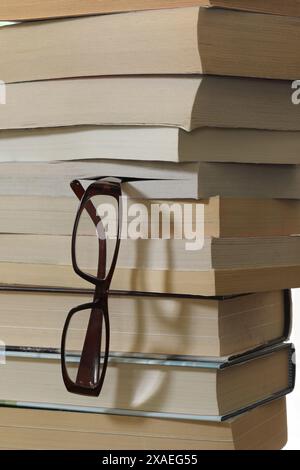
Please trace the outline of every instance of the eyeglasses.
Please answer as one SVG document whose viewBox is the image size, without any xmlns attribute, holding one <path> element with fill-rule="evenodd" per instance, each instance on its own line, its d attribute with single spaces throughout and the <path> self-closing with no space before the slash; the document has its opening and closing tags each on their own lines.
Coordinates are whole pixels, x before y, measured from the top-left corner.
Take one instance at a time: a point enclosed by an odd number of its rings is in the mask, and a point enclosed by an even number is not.
<svg viewBox="0 0 300 470">
<path fill-rule="evenodd" d="M 85 190 L 80 181 L 76 180 L 71 183 L 71 188 L 80 201 L 74 225 L 72 237 L 72 262 L 75 273 L 88 282 L 95 286 L 94 297 L 92 302 L 73 308 L 68 314 L 63 331 L 61 345 L 61 356 L 62 374 L 65 386 L 69 392 L 89 396 L 99 396 L 105 379 L 109 355 L 110 330 L 108 306 L 108 294 L 117 261 L 120 245 L 122 221 L 121 194 L 121 180 L 113 178 L 104 178 L 94 182 Z M 111 230 L 108 235 L 104 223 L 104 217 Z"/>
</svg>

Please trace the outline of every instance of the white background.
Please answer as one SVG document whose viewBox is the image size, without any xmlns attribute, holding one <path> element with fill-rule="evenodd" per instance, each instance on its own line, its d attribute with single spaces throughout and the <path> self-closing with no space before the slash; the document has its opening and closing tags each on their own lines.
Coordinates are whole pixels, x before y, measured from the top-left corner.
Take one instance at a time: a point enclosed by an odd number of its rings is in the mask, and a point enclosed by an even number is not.
<svg viewBox="0 0 300 470">
<path fill-rule="evenodd" d="M 285 449 L 288 450 L 300 450 L 300 381 L 297 379 L 295 391 L 292 394 L 288 396 L 288 416 L 289 434 L 289 438 L 288 443 Z M 294 289 L 293 292 L 293 307 L 294 313 L 293 328 L 293 332 L 291 337 L 291 341 L 295 344 L 297 353 L 298 351 L 300 356 L 300 289 Z M 299 367 L 297 367 L 297 372 L 299 372 Z"/>
</svg>

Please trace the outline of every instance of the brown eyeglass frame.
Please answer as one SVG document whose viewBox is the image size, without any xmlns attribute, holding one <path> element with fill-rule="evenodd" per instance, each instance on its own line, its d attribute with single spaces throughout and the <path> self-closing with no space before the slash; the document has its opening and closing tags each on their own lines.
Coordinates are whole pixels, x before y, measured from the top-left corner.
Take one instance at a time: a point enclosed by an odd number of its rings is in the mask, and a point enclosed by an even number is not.
<svg viewBox="0 0 300 470">
<path fill-rule="evenodd" d="M 110 328 L 108 306 L 108 294 L 117 261 L 120 246 L 122 225 L 122 199 L 121 180 L 114 178 L 103 178 L 90 184 L 86 191 L 79 180 L 72 181 L 71 188 L 80 201 L 74 224 L 72 236 L 72 246 L 71 251 L 73 268 L 77 275 L 95 286 L 93 302 L 81 305 L 72 309 L 67 316 L 62 335 L 61 346 L 61 365 L 64 384 L 69 392 L 82 395 L 99 396 L 102 389 L 106 374 L 109 356 Z M 97 229 L 103 231 L 98 239 L 99 245 L 97 276 L 83 272 L 78 266 L 76 256 L 76 240 L 80 218 L 85 209 Z M 79 364 L 77 375 L 75 382 L 70 379 L 67 369 L 66 360 L 66 341 L 68 330 L 71 320 L 75 314 L 84 310 L 91 310 L 90 316 Z M 106 238 L 101 219 L 91 199 L 96 196 L 111 196 L 118 202 L 118 224 L 116 246 L 109 271 L 106 277 Z M 105 346 L 103 362 L 101 371 L 101 346 L 103 330 L 103 321 L 105 328 Z"/>
</svg>

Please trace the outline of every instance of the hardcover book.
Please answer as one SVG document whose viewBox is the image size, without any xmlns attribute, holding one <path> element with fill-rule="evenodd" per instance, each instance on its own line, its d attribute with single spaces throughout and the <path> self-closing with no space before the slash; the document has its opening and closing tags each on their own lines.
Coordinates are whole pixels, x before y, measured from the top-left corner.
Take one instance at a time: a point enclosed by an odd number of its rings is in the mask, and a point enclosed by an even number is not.
<svg viewBox="0 0 300 470">
<path fill-rule="evenodd" d="M 195 449 L 204 450 L 280 450 L 287 442 L 287 427 L 286 404 L 285 398 L 281 398 L 239 415 L 227 421 L 219 423 L 196 421 L 169 420 L 150 418 L 121 416 L 116 415 L 84 413 L 76 411 L 71 412 L 44 410 L 40 410 L 38 403 L 32 405 L 32 408 L 12 407 L 0 407 L 0 433 L 1 449 L 74 450 L 105 450 L 110 449 L 169 450 Z"/>
<path fill-rule="evenodd" d="M 167 296 L 112 292 L 109 296 L 109 305 L 111 330 L 110 349 L 115 352 L 129 354 L 200 356 L 234 356 L 246 351 L 289 339 L 288 338 L 292 322 L 291 300 L 289 291 L 276 291 L 224 298 L 215 298 Z M 60 348 L 61 334 L 67 314 L 74 305 L 91 302 L 93 292 L 73 289 L 65 290 L 6 287 L 1 287 L 0 292 L 0 301 L 2 308 L 0 323 L 0 337 L 8 347 Z M 78 349 L 84 334 L 86 315 L 71 325 L 72 348 Z"/>
<path fill-rule="evenodd" d="M 1 366 L 0 400 L 4 403 L 30 407 L 35 403 L 39 403 L 41 408 L 48 408 L 72 411 L 76 410 L 144 417 L 198 420 L 220 422 L 274 399 L 285 395 L 293 390 L 295 378 L 294 350 L 291 344 L 274 346 L 233 359 L 210 360 L 206 361 L 199 358 L 189 361 L 179 357 L 175 359 L 171 357 L 157 359 L 146 357 L 111 357 L 104 386 L 99 398 L 94 398 L 70 394 L 65 390 L 60 373 L 60 355 L 51 352 L 6 350 L 6 365 Z M 73 353 L 68 360 L 68 374 L 76 374 L 79 359 Z"/>
</svg>

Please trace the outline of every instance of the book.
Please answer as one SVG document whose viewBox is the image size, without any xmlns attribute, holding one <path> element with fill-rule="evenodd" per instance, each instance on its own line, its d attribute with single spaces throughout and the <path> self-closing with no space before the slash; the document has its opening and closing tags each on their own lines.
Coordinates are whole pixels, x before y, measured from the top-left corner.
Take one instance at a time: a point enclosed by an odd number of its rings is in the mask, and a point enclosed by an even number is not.
<svg viewBox="0 0 300 470">
<path fill-rule="evenodd" d="M 169 235 L 134 239 L 127 233 L 123 234 L 118 258 L 117 269 L 132 271 L 138 270 L 145 271 L 170 271 L 192 272 L 216 270 L 225 270 L 289 266 L 300 266 L 300 236 L 218 238 L 202 236 L 198 220 L 197 235 L 186 237 L 183 232 L 182 237 Z M 4 234 L 0 233 L 0 258 L 2 262 L 11 263 L 23 263 L 66 266 L 71 265 L 71 255 L 70 251 L 71 241 L 71 236 L 23 234 Z M 95 258 L 98 254 L 93 240 L 97 240 L 96 235 L 88 235 L 80 228 L 77 237 L 77 262 L 86 272 L 95 274 L 96 267 Z M 107 246 L 108 258 L 115 244 L 115 238 L 107 237 Z M 93 223 L 87 226 L 88 231 L 92 229 Z"/>
<path fill-rule="evenodd" d="M 284 447 L 287 441 L 287 428 L 286 405 L 285 399 L 281 398 L 242 414 L 223 423 L 215 423 L 196 421 L 190 421 L 170 420 L 98 414 L 30 409 L 11 407 L 0 407 L 0 448 L 8 450 L 105 450 L 109 449 L 170 450 L 194 449 L 205 450 L 279 450 Z"/>
<path fill-rule="evenodd" d="M 232 8 L 240 10 L 254 11 L 272 14 L 281 15 L 296 16 L 300 16 L 300 4 L 299 0 L 284 0 L 284 2 L 280 0 L 209 0 L 210 6 L 220 7 L 225 8 Z"/>
<path fill-rule="evenodd" d="M 300 236 L 283 237 L 205 238 L 203 242 L 200 238 L 190 239 L 123 239 L 121 245 L 112 285 L 113 289 L 129 291 L 197 295 L 228 295 L 248 292 L 299 287 L 300 255 Z M 87 283 L 74 274 L 71 261 L 71 237 L 63 236 L 8 234 L 0 234 L 0 284 L 37 285 L 73 287 L 87 287 Z M 98 255 L 94 248 L 96 237 L 80 236 L 76 245 L 80 246 L 77 262 L 84 271 L 95 275 L 96 266 L 94 262 Z M 108 253 L 110 253 L 116 241 L 108 240 Z M 278 274 L 286 271 L 286 276 L 281 279 Z M 187 245 L 193 247 L 187 251 Z M 56 271 L 56 277 L 52 278 Z"/>
<path fill-rule="evenodd" d="M 115 0 L 112 2 L 109 0 L 99 0 L 96 2 L 92 0 L 85 0 L 84 2 L 79 0 L 44 0 L 41 2 L 38 0 L 2 0 L 0 7 L 0 19 L 5 20 L 22 20 L 56 18 L 71 16 L 71 17 L 85 15 L 116 13 L 125 11 L 157 9 L 196 6 L 229 8 L 292 16 L 300 16 L 300 7 L 299 0 L 285 0 L 284 3 L 279 0 L 172 0 Z"/>
<path fill-rule="evenodd" d="M 300 74 L 299 56 L 294 46 L 300 39 L 299 27 L 300 19 L 281 16 L 242 12 L 232 10 L 192 7 L 188 8 L 156 10 L 89 17 L 12 25 L 0 29 L 0 40 L 3 50 L 0 59 L 1 78 L 5 83 L 76 77 L 120 75 L 195 74 L 222 75 L 295 80 Z"/>
<path fill-rule="evenodd" d="M 158 9 L 195 6 L 199 5 L 207 7 L 212 6 L 215 0 L 115 0 L 112 2 L 109 0 L 97 0 L 97 3 L 93 0 L 44 0 L 42 4 L 37 0 L 3 0 L 0 9 L 0 19 L 5 20 L 20 20 L 41 19 L 65 17 L 72 17 L 88 15 L 115 13 L 131 11 Z"/>
<path fill-rule="evenodd" d="M 260 292 L 274 290 L 299 288 L 300 267 L 294 264 L 287 266 L 256 267 L 239 269 L 226 269 L 202 271 L 179 271 L 117 269 L 114 274 L 112 285 L 113 290 L 182 295 L 223 296 L 242 294 L 249 292 Z M 27 286 L 61 288 L 73 288 L 86 289 L 90 288 L 90 284 L 75 274 L 71 266 L 60 265 L 4 262 L 0 261 L 0 285 L 7 286 Z"/>
<path fill-rule="evenodd" d="M 280 0 L 209 0 L 210 6 L 220 7 L 225 8 L 232 8 L 240 10 L 254 11 L 272 14 L 281 15 L 296 16 L 300 16 L 300 4 L 299 0 L 284 0 L 284 3 Z"/>
<path fill-rule="evenodd" d="M 0 132 L 0 162 L 43 162 L 56 161 L 105 159 L 150 161 L 189 162 L 221 162 L 273 164 L 300 164 L 300 131 L 278 131 L 247 129 L 206 128 L 197 129 L 190 133 L 174 127 L 114 126 L 72 126 L 74 127 L 32 129 L 4 130 Z"/>
<path fill-rule="evenodd" d="M 94 398 L 71 394 L 65 388 L 61 377 L 60 353 L 6 350 L 6 364 L 1 366 L 1 374 L 0 399 L 3 404 L 8 403 L 28 406 L 37 402 L 44 407 L 74 411 L 74 406 L 78 410 L 100 413 L 111 413 L 137 416 L 188 419 L 198 419 L 218 422 L 236 415 L 248 409 L 291 392 L 294 386 L 295 374 L 293 359 L 294 350 L 291 344 L 283 344 L 267 348 L 261 351 L 247 354 L 236 359 L 216 361 L 193 360 L 166 358 L 155 359 L 147 357 L 111 357 L 109 363 L 105 382 L 100 397 Z M 75 354 L 69 360 L 67 367 L 70 374 L 76 373 L 78 367 Z"/>
<path fill-rule="evenodd" d="M 292 318 L 291 301 L 289 291 L 273 291 L 227 298 L 213 298 L 137 295 L 133 293 L 124 293 L 112 292 L 109 296 L 109 304 L 111 335 L 110 344 L 111 351 L 126 354 L 201 356 L 231 356 L 272 343 L 288 339 Z M 6 288 L 1 287 L 0 292 L 0 300 L 2 308 L 0 327 L 0 338 L 7 346 L 35 348 L 60 349 L 61 336 L 67 313 L 76 305 L 88 303 L 92 298 L 92 291 L 61 290 L 56 293 L 54 289 Z M 78 329 L 71 333 L 74 350 L 79 349 L 79 343 L 83 333 L 78 333 L 79 329 L 84 327 L 84 323 L 76 325 Z"/>
<path fill-rule="evenodd" d="M 162 230 L 162 223 L 150 214 L 152 205 L 159 207 L 161 213 L 170 214 L 170 235 L 174 236 L 174 228 L 180 228 L 182 222 L 181 218 L 173 220 L 172 216 L 175 206 L 184 211 L 185 204 L 190 204 L 193 216 L 192 223 L 195 223 L 196 215 L 198 209 L 202 210 L 204 235 L 208 237 L 220 238 L 229 237 L 250 237 L 295 235 L 300 233 L 300 200 L 294 199 L 224 198 L 219 196 L 215 196 L 208 199 L 201 199 L 197 201 L 189 199 L 159 200 L 155 199 L 151 200 L 124 198 L 122 207 L 128 220 L 124 224 L 127 228 L 135 216 L 129 216 L 129 212 L 135 204 L 142 204 L 148 211 L 149 216 L 141 214 L 140 222 L 148 225 L 150 233 L 150 227 L 154 227 L 160 234 Z M 78 201 L 70 192 L 69 197 L 65 196 L 19 195 L 0 195 L 0 208 L 1 230 L 2 234 L 71 235 L 78 205 Z M 94 231 L 90 230 L 86 227 L 88 235 L 94 235 Z"/>
<path fill-rule="evenodd" d="M 188 131 L 200 128 L 236 128 L 270 130 L 300 131 L 299 107 L 292 103 L 292 82 L 279 80 L 265 80 L 246 78 L 205 76 L 150 76 L 96 77 L 6 84 L 6 105 L 0 107 L 0 128 L 4 130 L 11 129 L 74 126 L 92 126 L 96 125 L 115 126 L 159 126 L 178 127 Z"/>
<path fill-rule="evenodd" d="M 178 187 L 180 183 L 180 199 L 205 199 L 218 195 L 222 197 L 234 198 L 277 199 L 300 199 L 300 170 L 298 165 L 265 165 L 218 163 L 192 163 L 148 162 L 104 160 L 55 162 L 41 163 L 35 162 L 31 163 L 25 162 L 0 163 L 0 196 L 27 196 L 74 197 L 70 187 L 70 182 L 74 179 L 87 178 L 91 179 L 112 176 L 129 180 L 122 184 L 122 191 L 124 195 L 134 199 L 178 199 Z M 86 186 L 90 184 L 90 180 L 81 182 Z"/>
</svg>

